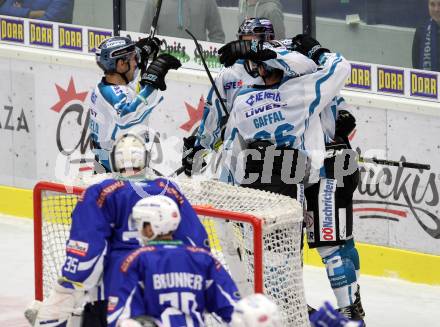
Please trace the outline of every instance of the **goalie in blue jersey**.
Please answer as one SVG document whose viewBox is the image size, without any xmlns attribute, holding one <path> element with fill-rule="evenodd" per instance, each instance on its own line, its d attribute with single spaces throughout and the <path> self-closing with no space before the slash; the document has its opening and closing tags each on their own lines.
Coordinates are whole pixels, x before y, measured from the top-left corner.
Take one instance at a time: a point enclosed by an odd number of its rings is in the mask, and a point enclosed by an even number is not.
<svg viewBox="0 0 440 327">
<path fill-rule="evenodd" d="M 164 197 L 175 204 L 182 221 L 173 236 L 183 244 L 195 246 L 209 251 L 208 236 L 195 211 L 176 185 L 164 178 L 146 180 L 142 172 L 146 167 L 149 154 L 142 138 L 135 134 L 129 133 L 118 139 L 113 148 L 111 157 L 113 170 L 120 173 L 122 178 L 111 178 L 88 187 L 79 198 L 76 206 L 72 213 L 72 224 L 69 237 L 66 244 L 66 259 L 61 269 L 61 275 L 49 297 L 27 311 L 27 316 L 33 325 L 50 327 L 63 326 L 86 304 L 82 313 L 82 327 L 95 327 L 106 326 L 107 300 L 111 285 L 119 285 L 123 277 L 118 268 L 126 255 L 141 246 L 136 238 L 138 234 L 132 215 L 132 209 L 140 199 L 159 196 Z"/>
<path fill-rule="evenodd" d="M 238 290 L 233 280 L 218 261 L 204 248 L 186 245 L 175 237 L 180 225 L 181 215 L 176 202 L 165 196 L 160 195 L 139 200 L 133 208 L 132 216 L 136 226 L 140 233 L 139 238 L 144 247 L 138 249 L 126 256 L 119 268 L 125 276 L 109 296 L 108 315 L 108 326 L 120 326 L 125 319 L 138 320 L 138 326 L 142 326 L 141 321 L 145 321 L 146 317 L 152 318 L 161 326 L 191 326 L 195 327 L 204 326 L 204 311 L 210 312 L 221 318 L 224 322 L 229 323 L 234 310 L 235 302 L 239 300 Z M 133 320 L 131 326 L 137 325 Z"/>
</svg>

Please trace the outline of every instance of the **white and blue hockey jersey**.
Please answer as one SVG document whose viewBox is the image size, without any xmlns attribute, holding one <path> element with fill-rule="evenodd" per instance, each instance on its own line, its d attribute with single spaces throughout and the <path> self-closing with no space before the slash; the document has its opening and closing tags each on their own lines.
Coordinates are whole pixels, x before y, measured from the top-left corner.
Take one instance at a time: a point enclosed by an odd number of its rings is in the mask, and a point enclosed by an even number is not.
<svg viewBox="0 0 440 327">
<path fill-rule="evenodd" d="M 125 132 L 129 129 L 140 124 L 145 125 L 148 117 L 151 112 L 160 102 L 162 98 L 156 89 L 148 85 L 136 92 L 134 83 L 127 85 L 116 85 L 108 83 L 104 79 L 96 86 L 89 99 L 89 107 L 90 117 L 89 128 L 95 153 L 100 163 L 110 172 L 110 168 L 109 154 L 115 140 L 119 134 Z"/>
<path fill-rule="evenodd" d="M 239 155 L 241 151 L 247 148 L 247 144 L 257 140 L 267 140 L 280 147 L 304 150 L 308 156 L 312 156 L 312 149 L 316 154 L 318 163 L 313 168 L 319 169 L 322 165 L 325 152 L 324 139 L 319 115 L 330 103 L 343 86 L 350 71 L 350 65 L 340 54 L 329 53 L 322 56 L 322 64 L 319 70 L 314 73 L 293 78 L 284 78 L 280 84 L 270 87 L 256 85 L 252 88 L 242 90 L 236 98 L 231 113 L 226 130 L 224 150 L 226 155 L 228 168 L 228 180 L 233 183 L 241 183 L 235 176 L 244 176 L 243 172 L 237 175 L 235 171 L 243 169 L 239 161 Z M 314 137 L 305 142 L 305 135 L 308 128 L 314 129 L 308 134 Z"/>
<path fill-rule="evenodd" d="M 204 327 L 204 315 L 205 311 L 215 314 L 225 322 L 230 322 L 235 303 L 239 298 L 238 290 L 233 280 L 218 261 L 206 250 L 198 247 L 186 246 L 178 241 L 154 241 L 128 255 L 119 268 L 123 272 L 124 278 L 115 291 L 110 294 L 108 309 L 108 327 L 116 326 L 117 322 L 127 318 L 146 315 L 152 317 L 161 322 L 162 326 L 169 327 L 191 326 L 196 327 Z"/>
<path fill-rule="evenodd" d="M 121 278 L 118 269 L 118 264 L 126 254 L 140 246 L 137 239 L 138 233 L 134 227 L 134 222 L 131 217 L 132 207 L 142 198 L 157 195 L 164 195 L 169 197 L 177 203 L 182 218 L 181 223 L 175 233 L 175 238 L 184 242 L 185 244 L 209 248 L 207 233 L 194 210 L 185 197 L 171 181 L 161 178 L 153 180 L 125 180 L 107 179 L 100 183 L 88 187 L 80 197 L 72 213 L 72 224 L 69 238 L 66 245 L 66 259 L 61 272 L 61 285 L 67 288 L 76 288 L 98 292 L 91 297 L 99 300 L 107 297 L 110 285 L 117 282 Z"/>
<path fill-rule="evenodd" d="M 241 90 L 251 87 L 255 84 L 264 84 L 261 77 L 253 77 L 247 73 L 244 64 L 244 60 L 238 60 L 233 66 L 223 69 L 216 78 L 215 83 L 217 88 L 229 114 L 236 97 Z M 220 138 L 222 128 L 226 121 L 225 119 L 226 115 L 212 87 L 207 96 L 207 105 L 205 108 L 200 127 L 197 136 L 198 136 L 196 145 L 199 145 L 206 149 L 213 149 L 215 144 Z M 297 52 L 288 51 L 282 47 L 271 49 L 277 52 L 277 58 L 266 61 L 265 63 L 272 67 L 280 69 L 284 71 L 285 76 L 292 77 L 315 72 L 317 68 L 316 64 L 310 59 Z"/>
</svg>

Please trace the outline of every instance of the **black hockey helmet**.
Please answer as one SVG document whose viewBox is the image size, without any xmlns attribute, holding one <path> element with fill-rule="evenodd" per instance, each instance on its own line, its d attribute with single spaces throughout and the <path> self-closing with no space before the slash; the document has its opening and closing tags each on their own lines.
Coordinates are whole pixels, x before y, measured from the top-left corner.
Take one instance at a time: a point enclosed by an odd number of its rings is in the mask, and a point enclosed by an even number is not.
<svg viewBox="0 0 440 327">
<path fill-rule="evenodd" d="M 259 39 L 265 41 L 274 40 L 275 36 L 274 30 L 272 22 L 268 19 L 263 17 L 257 18 L 248 18 L 243 21 L 238 30 L 237 36 L 240 40 L 244 35 L 258 36 Z"/>
</svg>

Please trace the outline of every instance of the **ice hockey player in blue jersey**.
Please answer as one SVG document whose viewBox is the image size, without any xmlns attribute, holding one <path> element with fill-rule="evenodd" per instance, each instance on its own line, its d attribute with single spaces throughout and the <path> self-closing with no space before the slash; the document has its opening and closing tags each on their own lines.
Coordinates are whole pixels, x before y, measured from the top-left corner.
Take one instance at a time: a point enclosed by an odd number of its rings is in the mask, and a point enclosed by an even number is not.
<svg viewBox="0 0 440 327">
<path fill-rule="evenodd" d="M 78 308 L 82 307 L 84 301 L 88 302 L 83 311 L 83 327 L 93 327 L 106 326 L 107 299 L 111 286 L 121 284 L 122 275 L 119 270 L 120 262 L 130 251 L 139 248 L 138 235 L 132 215 L 132 208 L 142 198 L 165 196 L 177 206 L 182 222 L 174 233 L 175 239 L 187 245 L 196 246 L 209 250 L 207 234 L 197 215 L 179 188 L 170 181 L 162 178 L 147 181 L 140 172 L 145 168 L 149 156 L 142 138 L 135 134 L 129 133 L 120 137 L 114 145 L 111 157 L 114 170 L 129 178 L 108 179 L 88 187 L 80 197 L 72 213 L 72 224 L 69 237 L 66 244 L 66 259 L 61 269 L 61 275 L 49 298 L 45 299 L 36 317 L 35 326 L 62 326 Z M 50 320 L 52 324 L 45 324 Z"/>
<path fill-rule="evenodd" d="M 204 312 L 212 313 L 228 324 L 230 323 L 235 304 L 239 299 L 237 287 L 231 277 L 210 252 L 203 248 L 187 245 L 174 237 L 179 227 L 181 219 L 179 210 L 175 201 L 165 196 L 158 195 L 139 200 L 133 208 L 132 216 L 139 233 L 140 240 L 144 246 L 127 255 L 119 268 L 125 276 L 110 295 L 108 306 L 108 326 L 112 327 L 126 319 L 130 318 L 134 319 L 145 316 L 153 318 L 162 326 L 171 327 L 189 326 L 198 327 L 204 326 Z"/>
<path fill-rule="evenodd" d="M 99 173 L 111 171 L 109 153 L 118 135 L 139 124 L 146 124 L 148 116 L 163 98 L 157 90 L 166 90 L 165 77 L 169 69 L 177 69 L 182 65 L 178 59 L 168 54 L 163 54 L 156 57 L 159 50 L 160 40 L 156 38 L 144 38 L 135 43 L 128 37 L 115 36 L 103 41 L 96 51 L 96 59 L 98 66 L 104 71 L 104 76 L 95 88 L 89 99 L 89 106 L 90 120 L 89 127 L 92 143 L 92 147 L 98 161 L 101 166 L 96 169 Z M 152 62 L 148 65 L 149 58 L 155 58 Z"/>
</svg>

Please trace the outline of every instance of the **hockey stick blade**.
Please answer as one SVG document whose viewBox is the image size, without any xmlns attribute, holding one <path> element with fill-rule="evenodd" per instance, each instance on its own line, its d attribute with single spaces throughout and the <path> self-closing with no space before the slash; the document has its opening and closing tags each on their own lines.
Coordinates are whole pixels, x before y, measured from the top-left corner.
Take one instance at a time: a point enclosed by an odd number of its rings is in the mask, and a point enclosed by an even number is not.
<svg viewBox="0 0 440 327">
<path fill-rule="evenodd" d="M 195 36 L 187 29 L 184 30 L 190 35 L 190 36 L 193 40 L 195 42 L 196 48 L 197 51 L 201 59 L 202 63 L 210 81 L 216 95 L 219 100 L 221 105 L 224 112 L 228 118 L 229 114 L 221 96 L 209 69 L 203 56 L 201 46 Z"/>
<path fill-rule="evenodd" d="M 422 164 L 410 162 L 400 161 L 384 160 L 386 159 L 369 158 L 359 157 L 359 162 L 364 163 L 373 163 L 381 165 L 392 166 L 408 168 L 426 170 L 430 170 L 431 168 L 429 164 Z"/>
</svg>

